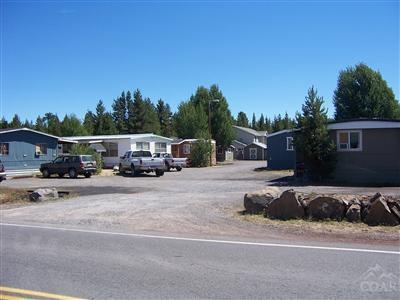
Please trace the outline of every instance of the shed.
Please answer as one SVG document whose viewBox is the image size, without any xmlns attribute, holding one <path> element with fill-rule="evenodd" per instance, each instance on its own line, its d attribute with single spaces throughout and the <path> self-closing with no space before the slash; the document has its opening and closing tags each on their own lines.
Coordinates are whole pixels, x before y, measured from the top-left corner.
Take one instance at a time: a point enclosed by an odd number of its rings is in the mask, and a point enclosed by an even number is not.
<svg viewBox="0 0 400 300">
<path fill-rule="evenodd" d="M 41 163 L 47 162 L 53 160 L 62 151 L 59 148 L 59 144 L 66 143 L 70 143 L 72 142 L 49 134 L 26 128 L 18 128 L 16 129 L 4 129 L 0 130 L 0 156 L 7 171 L 24 170 L 30 171 L 39 169 Z"/>
<path fill-rule="evenodd" d="M 246 146 L 243 151 L 243 155 L 245 160 L 266 160 L 267 156 L 267 147 L 264 143 L 256 142 L 252 142 L 252 143 Z"/>
<path fill-rule="evenodd" d="M 293 138 L 294 130 L 288 129 L 269 134 L 267 137 L 268 150 L 267 151 L 267 165 L 269 169 L 276 170 L 280 170 L 295 169 L 296 158 L 296 154 L 294 150 L 293 143 Z"/>
<path fill-rule="evenodd" d="M 241 142 L 237 140 L 233 140 L 231 145 L 234 150 L 234 159 L 241 160 L 245 159 L 244 158 L 244 149 L 246 146 L 246 144 Z"/>
<path fill-rule="evenodd" d="M 178 140 L 174 140 L 171 144 L 171 152 L 174 157 L 181 158 L 185 158 L 190 159 L 191 150 L 193 146 L 198 140 L 199 139 L 176 139 Z M 211 161 L 211 165 L 216 165 L 216 144 L 215 140 L 211 140 L 212 148 Z"/>
</svg>

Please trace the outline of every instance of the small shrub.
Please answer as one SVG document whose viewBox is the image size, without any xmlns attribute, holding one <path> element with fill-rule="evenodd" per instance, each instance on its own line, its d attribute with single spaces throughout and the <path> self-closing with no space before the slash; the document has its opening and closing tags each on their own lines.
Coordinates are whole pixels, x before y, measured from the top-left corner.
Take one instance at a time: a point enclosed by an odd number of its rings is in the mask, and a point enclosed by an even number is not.
<svg viewBox="0 0 400 300">
<path fill-rule="evenodd" d="M 96 162 L 96 174 L 100 174 L 102 170 L 103 166 L 103 159 L 101 155 L 87 145 L 83 144 L 74 144 L 70 150 L 70 154 L 75 155 L 92 155 L 94 158 Z"/>
<path fill-rule="evenodd" d="M 192 168 L 193 167 L 205 167 L 209 165 L 210 163 L 210 157 L 212 149 L 212 147 L 209 141 L 210 140 L 198 140 L 193 146 L 191 150 L 190 159 Z"/>
</svg>

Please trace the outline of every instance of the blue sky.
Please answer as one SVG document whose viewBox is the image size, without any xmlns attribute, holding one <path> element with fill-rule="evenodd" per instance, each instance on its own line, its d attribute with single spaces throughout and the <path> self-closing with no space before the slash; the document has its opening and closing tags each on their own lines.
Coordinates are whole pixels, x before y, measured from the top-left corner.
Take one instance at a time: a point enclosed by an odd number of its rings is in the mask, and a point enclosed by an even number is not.
<svg viewBox="0 0 400 300">
<path fill-rule="evenodd" d="M 231 112 L 236 118 L 238 111 L 244 111 L 250 119 L 253 113 L 270 117 L 287 112 L 292 118 L 296 111 L 300 111 L 308 88 L 314 85 L 324 100 L 330 116 L 334 113 L 332 98 L 340 70 L 363 62 L 380 72 L 399 100 L 399 1 L 16 1 L 1 0 L 1 84 L 0 115 L 10 121 L 16 112 L 22 120 L 34 120 L 48 112 L 56 113 L 62 119 L 66 113 L 73 113 L 82 119 L 87 110 L 93 110 L 101 98 L 109 111 L 113 100 L 123 91 L 140 89 L 143 95 L 155 102 L 161 98 L 175 111 L 181 101 L 186 101 L 201 85 L 207 87 L 215 83 L 219 86 L 228 101 Z"/>
</svg>

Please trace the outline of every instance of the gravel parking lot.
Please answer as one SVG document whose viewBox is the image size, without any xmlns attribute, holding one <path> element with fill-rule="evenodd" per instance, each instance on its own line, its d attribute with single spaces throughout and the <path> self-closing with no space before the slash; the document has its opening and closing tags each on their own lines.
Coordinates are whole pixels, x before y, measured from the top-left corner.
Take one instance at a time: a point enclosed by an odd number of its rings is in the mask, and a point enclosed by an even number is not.
<svg viewBox="0 0 400 300">
<path fill-rule="evenodd" d="M 245 193 L 261 189 L 270 184 L 277 184 L 277 179 L 292 174 L 287 171 L 254 171 L 255 168 L 263 167 L 265 163 L 257 161 L 238 161 L 233 164 L 201 169 L 193 168 L 184 169 L 180 172 L 168 172 L 163 176 L 158 178 L 153 175 L 145 175 L 137 177 L 114 175 L 109 171 L 107 176 L 94 176 L 89 179 L 82 177 L 75 179 L 53 177 L 49 179 L 37 178 L 10 179 L 2 183 L 0 187 L 26 188 L 31 190 L 41 187 L 54 187 L 61 191 L 77 192 L 78 196 L 60 200 L 37 203 L 22 207 L 3 206 L 1 213 L 2 222 L 34 224 L 92 228 L 98 230 L 110 230 L 149 233 L 162 233 L 208 237 L 257 238 L 261 239 L 268 238 L 278 239 L 290 236 L 299 238 L 299 231 L 282 230 L 275 225 L 262 225 L 250 222 L 241 217 L 239 212 L 243 210 L 243 197 Z M 333 193 L 353 193 L 373 194 L 377 191 L 387 194 L 400 196 L 400 188 L 376 188 L 320 187 L 302 186 L 294 189 L 306 192 Z M 282 191 L 291 187 L 281 186 Z"/>
</svg>

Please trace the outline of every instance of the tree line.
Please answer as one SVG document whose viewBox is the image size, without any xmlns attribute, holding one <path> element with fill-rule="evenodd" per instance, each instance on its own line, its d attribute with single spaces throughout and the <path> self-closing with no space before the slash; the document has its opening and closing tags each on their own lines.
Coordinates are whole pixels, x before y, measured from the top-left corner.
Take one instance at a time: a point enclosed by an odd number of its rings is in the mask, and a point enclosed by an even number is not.
<svg viewBox="0 0 400 300">
<path fill-rule="evenodd" d="M 85 115 L 83 121 L 74 114 L 66 114 L 62 120 L 55 114 L 49 112 L 37 117 L 35 123 L 27 120 L 22 121 L 16 113 L 10 122 L 3 117 L 0 121 L 0 128 L 16 128 L 25 127 L 58 136 L 152 133 L 168 137 L 191 138 L 212 138 L 217 141 L 217 145 L 225 148 L 229 146 L 234 137 L 232 125 L 246 127 L 261 131 L 273 132 L 302 126 L 297 113 L 295 119 L 290 118 L 286 112 L 283 116 L 279 114 L 271 119 L 263 114 L 257 119 L 253 112 L 251 123 L 243 111 L 239 112 L 236 118 L 231 115 L 228 102 L 217 85 L 213 85 L 209 88 L 200 86 L 188 100 L 180 103 L 177 112 L 173 113 L 168 103 L 160 99 L 154 104 L 149 97 L 143 97 L 139 89 L 132 92 L 124 91 L 118 97 L 113 100 L 111 111 L 107 111 L 102 100 L 98 101 L 94 111 L 88 110 Z M 340 71 L 336 89 L 333 96 L 333 102 L 335 109 L 334 120 L 340 120 L 362 118 L 377 118 L 400 119 L 400 105 L 393 92 L 379 72 L 373 70 L 363 63 Z"/>
</svg>

